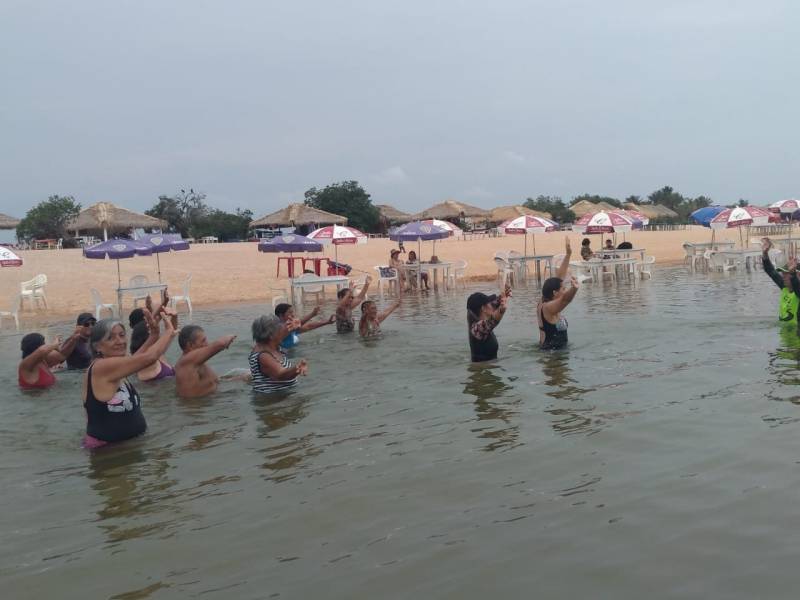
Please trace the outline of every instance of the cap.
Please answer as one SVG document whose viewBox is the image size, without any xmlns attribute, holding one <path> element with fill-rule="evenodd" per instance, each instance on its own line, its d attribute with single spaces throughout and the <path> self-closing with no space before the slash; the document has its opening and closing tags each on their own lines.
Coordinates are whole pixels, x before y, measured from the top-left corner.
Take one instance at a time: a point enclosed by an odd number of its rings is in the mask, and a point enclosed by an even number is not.
<svg viewBox="0 0 800 600">
<path fill-rule="evenodd" d="M 91 321 L 96 322 L 96 317 L 92 313 L 86 312 L 80 314 L 77 318 L 77 325 L 83 326 L 87 324 Z"/>
<path fill-rule="evenodd" d="M 479 292 L 475 292 L 468 297 L 467 304 L 467 308 L 477 316 L 480 312 L 481 308 L 485 305 L 498 299 L 496 294 L 489 295 Z"/>
</svg>

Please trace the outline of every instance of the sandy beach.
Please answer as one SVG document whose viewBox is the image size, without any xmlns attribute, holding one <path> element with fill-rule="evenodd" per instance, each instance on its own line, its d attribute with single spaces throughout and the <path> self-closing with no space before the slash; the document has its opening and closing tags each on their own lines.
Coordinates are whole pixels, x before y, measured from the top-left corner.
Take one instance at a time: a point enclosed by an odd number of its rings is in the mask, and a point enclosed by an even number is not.
<svg viewBox="0 0 800 600">
<path fill-rule="evenodd" d="M 285 266 L 280 279 L 276 279 L 277 255 L 258 252 L 255 242 L 229 244 L 195 245 L 188 251 L 161 255 L 162 278 L 174 294 L 180 294 L 182 280 L 192 274 L 191 296 L 194 307 L 245 302 L 269 302 L 271 287 L 288 287 Z M 80 250 L 37 250 L 19 252 L 24 261 L 22 268 L 2 268 L 0 277 L 3 293 L 0 297 L 4 309 L 21 282 L 42 273 L 48 276 L 46 291 L 50 310 L 34 315 L 26 305 L 23 324 L 32 319 L 70 316 L 85 310 L 93 310 L 89 288 L 99 289 L 104 302 L 116 302 L 117 262 L 84 259 Z M 523 236 L 509 235 L 504 237 L 468 240 L 444 240 L 436 243 L 436 253 L 441 260 L 465 259 L 468 263 L 467 274 L 469 280 L 492 280 L 495 276 L 494 253 L 500 250 L 524 250 Z M 692 226 L 684 230 L 664 232 L 634 232 L 626 237 L 637 248 L 645 247 L 648 255 L 656 256 L 656 265 L 681 263 L 683 258 L 682 242 L 687 241 L 709 241 L 712 233 L 707 228 Z M 397 245 L 387 239 L 370 239 L 368 243 L 355 246 L 339 245 L 339 260 L 354 266 L 354 276 L 361 275 L 355 269 L 375 274 L 374 266 L 388 264 L 389 251 Z M 568 231 L 536 236 L 536 251 L 540 254 L 563 253 L 564 237 L 569 237 L 576 256 L 582 236 Z M 120 267 L 123 284 L 135 275 L 145 275 L 153 282 L 158 281 L 155 256 L 121 260 Z M 427 260 L 431 256 L 432 242 L 422 243 L 422 259 Z M 719 239 L 739 240 L 734 230 L 717 235 Z M 600 236 L 591 236 L 593 249 L 599 249 Z M 333 258 L 333 248 L 329 246 L 324 254 Z M 406 244 L 406 250 L 416 249 L 417 244 Z M 126 299 L 125 311 L 130 309 L 130 299 Z M 530 235 L 527 250 L 533 252 Z"/>
</svg>

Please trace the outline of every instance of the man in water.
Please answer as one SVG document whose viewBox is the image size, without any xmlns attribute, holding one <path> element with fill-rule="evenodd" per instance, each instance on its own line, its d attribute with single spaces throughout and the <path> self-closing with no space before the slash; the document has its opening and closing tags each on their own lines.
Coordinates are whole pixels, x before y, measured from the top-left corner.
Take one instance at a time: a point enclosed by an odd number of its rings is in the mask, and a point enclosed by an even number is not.
<svg viewBox="0 0 800 600">
<path fill-rule="evenodd" d="M 300 319 L 297 328 L 289 333 L 280 344 L 281 348 L 288 349 L 296 345 L 299 341 L 299 337 L 300 333 L 304 333 L 335 322 L 335 314 L 330 316 L 330 318 L 313 322 L 309 322 L 322 311 L 318 305 L 306 316 Z M 296 321 L 296 317 L 293 306 L 287 303 L 280 303 L 275 308 L 275 314 L 282 322 L 287 323 Z"/>
<path fill-rule="evenodd" d="M 76 338 L 74 345 L 70 353 L 66 354 L 65 350 L 71 345 L 69 338 L 62 346 L 60 350 L 66 357 L 66 363 L 67 369 L 78 370 L 83 370 L 88 368 L 93 358 L 89 343 L 91 335 L 92 329 L 96 323 L 96 317 L 92 314 L 87 312 L 80 314 L 77 318 L 77 323 L 74 337 Z"/>
<path fill-rule="evenodd" d="M 796 272 L 797 262 L 795 258 L 791 258 L 786 267 L 775 268 L 772 264 L 768 252 L 774 246 L 769 238 L 762 238 L 762 262 L 764 271 L 775 283 L 781 290 L 779 309 L 779 321 L 797 324 L 798 308 L 800 308 L 800 283 Z"/>
<path fill-rule="evenodd" d="M 181 329 L 178 339 L 179 345 L 183 353 L 175 365 L 176 387 L 178 396 L 185 398 L 196 398 L 206 396 L 215 392 L 220 379 L 206 362 L 221 351 L 228 349 L 237 336 L 232 335 L 224 336 L 213 342 L 209 342 L 203 329 L 196 325 L 187 325 Z"/>
</svg>

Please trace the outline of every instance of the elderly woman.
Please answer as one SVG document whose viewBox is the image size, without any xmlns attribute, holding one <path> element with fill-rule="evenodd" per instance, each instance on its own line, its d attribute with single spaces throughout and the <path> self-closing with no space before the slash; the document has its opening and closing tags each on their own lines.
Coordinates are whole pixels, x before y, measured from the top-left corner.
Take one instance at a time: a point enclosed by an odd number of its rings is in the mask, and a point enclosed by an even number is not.
<svg viewBox="0 0 800 600">
<path fill-rule="evenodd" d="M 263 315 L 252 322 L 252 334 L 254 342 L 254 346 L 249 356 L 249 364 L 252 377 L 253 390 L 260 393 L 270 393 L 290 388 L 296 384 L 298 376 L 307 374 L 307 361 L 303 358 L 294 366 L 280 349 L 280 342 L 298 326 L 298 321 L 284 323 L 279 317 Z"/>
<path fill-rule="evenodd" d="M 124 325 L 115 319 L 101 320 L 93 327 L 90 342 L 95 358 L 86 373 L 84 381 L 83 403 L 87 417 L 87 426 L 84 447 L 95 448 L 109 443 L 130 439 L 143 433 L 147 426 L 141 407 L 139 394 L 127 378 L 155 362 L 165 353 L 176 334 L 171 319 L 154 318 L 146 309 L 143 314 L 149 330 L 149 338 L 134 355 L 127 355 L 127 337 Z M 164 335 L 159 334 L 159 320 L 164 322 Z"/>
</svg>

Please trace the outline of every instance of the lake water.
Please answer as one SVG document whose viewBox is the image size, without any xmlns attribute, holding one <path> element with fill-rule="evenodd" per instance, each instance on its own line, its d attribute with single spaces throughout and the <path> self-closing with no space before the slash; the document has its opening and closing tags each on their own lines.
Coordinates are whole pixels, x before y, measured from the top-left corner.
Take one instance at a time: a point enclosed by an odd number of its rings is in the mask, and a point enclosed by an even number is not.
<svg viewBox="0 0 800 600">
<path fill-rule="evenodd" d="M 571 346 L 561 354 L 536 351 L 535 290 L 516 289 L 509 312 L 497 330 L 502 356 L 494 366 L 469 366 L 463 293 L 411 298 L 384 324 L 385 337 L 366 343 L 328 328 L 304 335 L 295 355 L 309 358 L 310 374 L 288 398 L 268 400 L 230 383 L 211 399 L 178 401 L 169 384 L 139 385 L 150 430 L 142 438 L 91 454 L 79 447 L 84 422 L 78 374 L 62 373 L 54 390 L 24 396 L 16 387 L 19 336 L 1 336 L 0 471 L 0 577 L 3 598 L 454 598 L 605 598 L 796 598 L 800 485 L 800 340 L 776 322 L 778 290 L 762 272 L 733 276 L 688 274 L 684 268 L 657 269 L 653 281 L 584 286 L 568 311 Z M 243 307 L 194 313 L 211 337 L 229 332 L 240 334 L 232 349 L 211 360 L 218 372 L 247 365 L 250 321 L 263 307 Z"/>
</svg>

